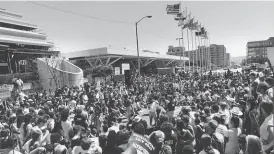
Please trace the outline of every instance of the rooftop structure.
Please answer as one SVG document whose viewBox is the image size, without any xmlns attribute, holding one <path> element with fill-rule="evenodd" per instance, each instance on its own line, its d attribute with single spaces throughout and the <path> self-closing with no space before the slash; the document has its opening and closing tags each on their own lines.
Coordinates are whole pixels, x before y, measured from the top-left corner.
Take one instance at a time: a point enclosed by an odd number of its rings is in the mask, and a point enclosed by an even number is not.
<svg viewBox="0 0 274 154">
<path fill-rule="evenodd" d="M 129 63 L 131 67 L 129 68 L 134 68 L 134 69 L 138 68 L 138 63 L 137 58 L 138 60 L 137 52 L 128 50 L 116 49 L 105 47 L 101 47 L 103 48 L 90 49 L 82 51 L 71 52 L 69 53 L 65 53 L 61 56 L 68 58 L 71 62 L 75 64 L 84 70 L 89 68 L 106 67 L 106 66 L 121 67 L 122 63 Z M 182 62 L 187 61 L 190 59 L 186 57 L 181 57 L 170 55 L 161 54 L 156 52 L 148 52 L 140 51 L 139 56 L 140 56 L 140 60 L 141 70 L 143 69 L 141 68 L 147 68 L 151 67 L 156 68 L 160 68 L 174 66 L 179 66 Z"/>
<path fill-rule="evenodd" d="M 246 57 L 248 65 L 249 64 L 254 63 L 258 63 L 263 64 L 267 61 L 268 55 L 267 48 L 272 47 L 274 47 L 274 37 L 270 37 L 270 38 L 266 40 L 252 41 L 248 42 L 246 46 L 247 50 L 247 57 Z"/>
<path fill-rule="evenodd" d="M 0 9 L 0 84 L 6 84 L 10 82 L 11 78 L 17 76 L 23 80 L 27 80 L 28 76 L 32 76 L 31 81 L 35 75 L 36 71 L 35 70 L 35 66 L 34 62 L 36 58 L 48 57 L 53 55 L 57 55 L 61 52 L 57 51 L 52 51 L 51 49 L 54 45 L 54 43 L 47 41 L 47 35 L 43 33 L 38 32 L 39 30 L 38 26 L 34 24 L 28 22 L 23 19 L 22 15 L 2 9 Z"/>
</svg>

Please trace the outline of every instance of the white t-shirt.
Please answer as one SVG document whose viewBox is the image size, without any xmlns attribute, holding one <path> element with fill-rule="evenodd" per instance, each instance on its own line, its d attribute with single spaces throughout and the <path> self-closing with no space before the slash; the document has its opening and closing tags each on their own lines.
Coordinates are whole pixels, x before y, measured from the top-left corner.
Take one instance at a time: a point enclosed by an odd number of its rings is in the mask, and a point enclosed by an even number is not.
<svg viewBox="0 0 274 154">
<path fill-rule="evenodd" d="M 239 145 L 238 141 L 238 137 L 241 133 L 241 130 L 238 128 L 234 128 L 227 130 L 225 133 L 225 137 L 229 138 L 228 139 L 228 142 L 226 143 L 225 152 L 227 154 L 232 154 L 239 153 L 240 150 L 238 145 Z"/>
<path fill-rule="evenodd" d="M 263 123 L 260 128 L 260 136 L 261 140 L 267 140 L 267 139 L 269 135 L 269 134 L 268 130 L 267 130 L 269 126 L 273 125 L 273 114 L 272 114 L 268 116 Z M 273 144 L 271 141 L 269 144 L 265 145 L 263 145 L 263 149 L 265 150 L 272 146 Z M 273 127 L 270 127 L 270 130 L 271 128 L 273 133 Z"/>
<path fill-rule="evenodd" d="M 216 132 L 217 132 L 223 135 L 224 137 L 225 135 L 226 130 L 227 132 L 227 127 L 225 125 L 219 124 L 217 128 L 216 127 Z"/>
<path fill-rule="evenodd" d="M 274 87 L 272 87 L 268 89 L 267 92 L 268 97 L 271 99 L 273 98 L 273 91 L 274 93 L 273 89 Z"/>
<path fill-rule="evenodd" d="M 159 102 L 155 101 L 151 104 L 150 108 L 150 112 L 152 112 L 156 113 L 157 105 L 158 107 L 158 103 Z"/>
<path fill-rule="evenodd" d="M 61 122 L 62 128 L 64 132 L 64 137 L 68 139 L 69 137 L 69 130 L 72 129 L 72 126 L 70 121 L 68 119 L 67 121 L 63 121 Z"/>
<path fill-rule="evenodd" d="M 214 149 L 213 148 L 214 154 L 220 154 L 218 150 Z M 207 151 L 206 153 L 203 149 L 199 154 L 207 154 Z"/>
<path fill-rule="evenodd" d="M 102 151 L 101 147 L 97 146 L 94 144 L 92 144 L 90 148 L 87 150 L 83 150 L 81 146 L 75 146 L 72 151 L 72 154 L 94 154 L 96 150 L 97 151 L 99 151 L 97 152 L 102 153 Z"/>
</svg>

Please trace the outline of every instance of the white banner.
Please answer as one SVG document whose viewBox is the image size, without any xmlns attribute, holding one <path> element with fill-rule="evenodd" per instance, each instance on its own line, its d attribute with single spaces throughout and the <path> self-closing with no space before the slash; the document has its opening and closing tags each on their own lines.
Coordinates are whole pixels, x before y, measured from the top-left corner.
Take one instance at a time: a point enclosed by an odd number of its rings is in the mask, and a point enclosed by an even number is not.
<svg viewBox="0 0 274 154">
<path fill-rule="evenodd" d="M 120 75 L 121 74 L 120 69 L 120 67 L 115 67 L 115 75 Z"/>
<path fill-rule="evenodd" d="M 122 73 L 123 75 L 125 70 L 130 70 L 130 64 L 126 63 L 123 63 L 122 66 Z"/>
<path fill-rule="evenodd" d="M 274 64 L 274 47 L 268 47 L 267 49 L 267 53 L 268 59 L 269 59 L 272 66 L 273 68 Z"/>
</svg>

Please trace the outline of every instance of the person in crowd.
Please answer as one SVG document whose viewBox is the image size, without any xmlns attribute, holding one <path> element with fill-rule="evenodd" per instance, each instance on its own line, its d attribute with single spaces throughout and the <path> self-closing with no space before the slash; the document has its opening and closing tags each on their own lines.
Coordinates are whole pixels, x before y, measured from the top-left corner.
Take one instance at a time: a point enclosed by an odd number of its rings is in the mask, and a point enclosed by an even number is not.
<svg viewBox="0 0 274 154">
<path fill-rule="evenodd" d="M 187 145 L 185 146 L 184 147 L 182 151 L 183 154 L 194 154 L 194 151 L 193 146 Z"/>
<path fill-rule="evenodd" d="M 163 133 L 164 131 L 165 136 L 165 140 L 164 143 L 170 146 L 172 150 L 172 153 L 175 154 L 176 144 L 178 140 L 177 135 L 173 129 L 173 127 L 172 123 L 168 122 L 164 122 L 161 126 L 160 129 Z"/>
<path fill-rule="evenodd" d="M 259 80 L 254 72 L 250 73 L 250 93 L 251 91 L 250 95 L 252 95 L 256 100 L 258 95 L 257 92 L 257 87 L 259 83 Z"/>
<path fill-rule="evenodd" d="M 246 149 L 252 149 L 245 142 L 244 135 L 257 135 L 261 141 L 263 152 L 270 153 L 272 149 L 271 144 L 273 140 L 273 122 L 272 107 L 273 76 L 269 73 L 258 79 L 255 73 L 232 73 L 232 71 L 227 71 L 226 75 L 216 73 L 204 74 L 185 72 L 174 75 L 164 75 L 156 74 L 147 76 L 143 74 L 137 78 L 133 74 L 131 85 L 126 87 L 124 80 L 110 79 L 99 85 L 94 82 L 86 83 L 81 87 L 73 87 L 65 86 L 50 92 L 43 90 L 33 94 L 25 95 L 22 90 L 19 97 L 10 100 L 0 101 L 0 127 L 1 145 L 0 150 L 8 150 L 8 154 L 12 148 L 15 153 L 52 153 L 90 153 L 94 154 L 105 153 L 116 153 L 129 152 L 127 147 L 132 147 L 132 133 L 138 134 L 146 139 L 154 146 L 156 154 L 194 153 L 193 148 L 196 153 L 246 153 Z M 144 114 L 147 107 L 149 112 Z M 240 135 L 240 128 L 244 134 Z M 153 103 L 148 107 L 149 102 Z M 259 74 L 262 70 L 257 70 Z M 249 83 L 249 74 L 251 79 Z"/>
<path fill-rule="evenodd" d="M 241 129 L 239 127 L 239 122 L 240 122 L 238 117 L 232 117 L 230 121 L 231 125 L 230 124 L 231 128 L 224 132 L 225 133 L 224 137 L 225 135 L 225 140 L 227 141 L 225 147 L 225 154 L 232 154 L 239 153 L 240 151 L 239 147 L 238 138 L 241 133 Z"/>
<path fill-rule="evenodd" d="M 273 103 L 262 103 L 261 106 L 262 114 L 266 117 L 264 121 L 260 127 L 260 138 L 262 142 L 264 151 L 268 151 L 272 148 L 273 148 L 274 133 L 273 130 L 273 113 L 272 115 L 273 109 Z"/>
<path fill-rule="evenodd" d="M 246 146 L 246 134 L 242 134 L 238 137 L 238 141 L 240 150 L 239 154 L 245 154 Z"/>
<path fill-rule="evenodd" d="M 265 102 L 271 102 L 271 101 L 267 93 L 268 86 L 267 83 L 263 82 L 260 82 L 257 87 L 258 95 L 259 93 L 257 100 L 258 104 L 257 106 L 257 110 L 259 114 L 259 125 L 261 125 L 266 117 L 265 118 L 263 112 L 262 114 L 261 104 Z"/>
<path fill-rule="evenodd" d="M 180 154 L 185 146 L 188 145 L 194 146 L 192 145 L 194 144 L 192 144 L 194 140 L 194 138 L 191 132 L 187 129 L 185 129 L 185 124 L 183 120 L 177 120 L 177 141 L 178 139 L 176 146 L 176 154 Z"/>
<path fill-rule="evenodd" d="M 69 118 L 69 111 L 70 110 L 66 109 L 62 111 L 61 114 L 61 126 L 63 127 L 61 127 L 63 131 L 64 135 L 64 138 L 68 139 L 69 137 L 69 130 L 73 128 L 72 127 L 71 121 L 67 118 Z"/>
<path fill-rule="evenodd" d="M 121 154 L 123 151 L 123 149 L 117 146 L 117 134 L 114 130 L 110 130 L 112 131 L 109 131 L 107 139 L 107 144 L 105 150 L 101 153 L 106 154 Z"/>
<path fill-rule="evenodd" d="M 247 135 L 246 138 L 246 147 L 245 154 L 265 154 L 264 150 L 263 149 L 262 141 L 259 139 L 260 138 L 254 135 Z"/>
<path fill-rule="evenodd" d="M 157 121 L 157 110 L 159 103 L 157 100 L 157 97 L 155 96 L 153 97 L 156 97 L 152 99 L 152 103 L 150 104 L 149 111 L 149 117 L 150 121 L 149 122 L 151 127 L 152 125 L 152 120 L 154 120 L 156 125 Z"/>
<path fill-rule="evenodd" d="M 227 108 L 227 103 L 223 101 L 221 103 L 220 101 L 221 113 L 224 115 L 225 119 L 224 125 L 228 126 L 228 125 L 230 118 L 230 113 L 228 109 Z"/>
<path fill-rule="evenodd" d="M 217 132 L 216 133 L 216 129 L 218 125 L 218 124 L 216 120 L 212 120 L 210 121 L 209 122 L 205 127 L 205 133 L 210 134 L 212 138 L 212 146 L 219 151 L 220 154 L 224 154 L 226 152 L 224 151 L 225 147 L 224 136 L 221 134 Z"/>
<path fill-rule="evenodd" d="M 203 134 L 201 138 L 201 142 L 203 149 L 200 153 L 199 151 L 199 154 L 220 154 L 220 152 L 216 149 L 213 148 L 212 144 L 212 140 L 210 135 L 205 133 L 206 134 Z"/>
<path fill-rule="evenodd" d="M 245 116 L 243 120 L 244 122 L 243 127 L 243 131 L 245 134 L 252 135 L 257 135 L 258 137 L 259 133 L 259 122 L 257 116 L 258 118 L 258 113 L 256 109 L 256 102 L 254 98 L 255 97 L 250 97 L 247 101 L 246 106 L 247 104 L 247 110 L 246 108 Z"/>
</svg>

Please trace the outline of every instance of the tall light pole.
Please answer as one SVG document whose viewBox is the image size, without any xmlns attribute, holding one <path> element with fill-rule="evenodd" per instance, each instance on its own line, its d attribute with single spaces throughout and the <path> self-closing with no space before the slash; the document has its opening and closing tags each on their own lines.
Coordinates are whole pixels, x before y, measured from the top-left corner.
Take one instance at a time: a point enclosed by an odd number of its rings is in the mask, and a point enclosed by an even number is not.
<svg viewBox="0 0 274 154">
<path fill-rule="evenodd" d="M 137 26 L 138 28 L 138 23 L 144 19 L 145 18 L 150 18 L 153 16 L 146 16 L 140 19 L 140 20 L 135 23 L 136 29 L 136 37 L 137 49 L 138 63 L 138 75 L 140 78 L 140 59 L 139 52 L 138 37 L 138 30 Z"/>
</svg>

